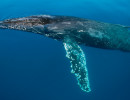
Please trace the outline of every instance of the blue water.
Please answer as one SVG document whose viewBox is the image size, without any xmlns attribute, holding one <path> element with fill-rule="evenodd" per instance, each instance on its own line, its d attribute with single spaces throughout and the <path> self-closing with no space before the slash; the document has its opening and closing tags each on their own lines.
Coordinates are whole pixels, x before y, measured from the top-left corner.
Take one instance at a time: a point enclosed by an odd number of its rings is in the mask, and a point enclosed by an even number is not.
<svg viewBox="0 0 130 100">
<path fill-rule="evenodd" d="M 63 46 L 62 42 L 55 41 L 52 39 L 36 34 L 18 31 L 12 30 L 0 30 L 0 100 L 130 100 L 130 53 L 115 51 L 98 49 L 89 47 L 81 46 L 86 54 L 87 63 L 88 67 L 90 84 L 92 92 L 86 93 L 81 90 L 77 84 L 76 79 L 74 75 L 70 73 L 70 65 L 69 61 L 65 56 L 66 53 Z M 130 26 L 130 0 L 20 0 L 2 0 L 0 3 L 0 19 L 2 20 L 8 18 L 20 17 L 40 14 L 59 15 L 73 16 L 91 19 L 110 23 L 119 24 Z"/>
</svg>

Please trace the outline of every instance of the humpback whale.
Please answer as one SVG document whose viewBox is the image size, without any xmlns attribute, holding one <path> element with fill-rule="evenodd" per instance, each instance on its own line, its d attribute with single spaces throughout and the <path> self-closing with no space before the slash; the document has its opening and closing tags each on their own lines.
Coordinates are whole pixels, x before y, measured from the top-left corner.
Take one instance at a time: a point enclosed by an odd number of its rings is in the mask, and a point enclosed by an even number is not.
<svg viewBox="0 0 130 100">
<path fill-rule="evenodd" d="M 31 32 L 46 36 L 59 41 L 62 41 L 65 49 L 66 51 L 66 57 L 70 60 L 71 68 L 72 68 L 71 72 L 75 74 L 76 78 L 77 78 L 78 84 L 82 90 L 86 92 L 90 92 L 91 91 L 89 81 L 85 55 L 83 51 L 79 45 L 83 45 L 92 47 L 105 49 L 118 50 L 128 52 L 130 52 L 130 34 L 129 27 L 121 25 L 115 24 L 105 23 L 87 19 L 75 17 L 67 16 L 61 16 L 41 15 L 33 15 L 35 16 L 31 16 L 19 18 L 14 18 L 1 21 L 0 22 L 0 28 L 3 29 L 11 29 L 24 31 Z"/>
</svg>

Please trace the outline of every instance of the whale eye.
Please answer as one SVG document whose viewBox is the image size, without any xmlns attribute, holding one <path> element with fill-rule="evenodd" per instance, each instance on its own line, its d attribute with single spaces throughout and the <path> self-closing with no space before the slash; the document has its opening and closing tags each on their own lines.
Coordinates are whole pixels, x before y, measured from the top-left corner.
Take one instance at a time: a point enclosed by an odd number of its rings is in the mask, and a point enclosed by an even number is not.
<svg viewBox="0 0 130 100">
<path fill-rule="evenodd" d="M 45 25 L 45 24 L 49 24 L 53 22 L 52 18 L 46 17 L 42 17 L 44 18 L 40 18 L 41 23 Z"/>
</svg>

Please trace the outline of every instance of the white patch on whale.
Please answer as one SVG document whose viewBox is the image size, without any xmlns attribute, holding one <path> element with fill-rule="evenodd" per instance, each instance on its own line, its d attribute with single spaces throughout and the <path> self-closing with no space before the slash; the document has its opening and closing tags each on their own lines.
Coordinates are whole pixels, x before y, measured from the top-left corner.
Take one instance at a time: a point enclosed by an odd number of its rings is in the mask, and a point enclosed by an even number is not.
<svg viewBox="0 0 130 100">
<path fill-rule="evenodd" d="M 104 36 L 103 35 L 105 34 L 101 32 L 91 28 L 90 27 L 88 31 L 90 36 L 102 39 Z"/>
</svg>

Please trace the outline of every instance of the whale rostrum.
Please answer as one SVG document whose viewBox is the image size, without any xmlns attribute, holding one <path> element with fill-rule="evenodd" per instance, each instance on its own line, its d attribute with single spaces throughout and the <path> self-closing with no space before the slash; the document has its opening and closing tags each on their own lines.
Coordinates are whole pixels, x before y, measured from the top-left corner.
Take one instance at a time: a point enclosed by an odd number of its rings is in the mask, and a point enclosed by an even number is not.
<svg viewBox="0 0 130 100">
<path fill-rule="evenodd" d="M 19 18 L 15 18 L 9 19 L 2 21 L 0 21 L 0 28 L 5 29 L 11 29 L 23 31 L 31 32 L 46 36 L 63 42 L 64 47 L 66 51 L 66 57 L 70 60 L 72 71 L 70 72 L 74 73 L 77 79 L 79 85 L 82 90 L 86 92 L 90 92 L 91 91 L 89 82 L 88 73 L 86 65 L 86 60 L 85 55 L 79 44 L 92 47 L 105 49 L 118 50 L 128 52 L 130 52 L 130 32 L 129 27 L 121 25 L 115 24 L 105 23 L 87 19 L 75 17 L 67 16 L 61 16 L 41 15 L 36 15 L 34 16 L 25 17 Z"/>
</svg>

